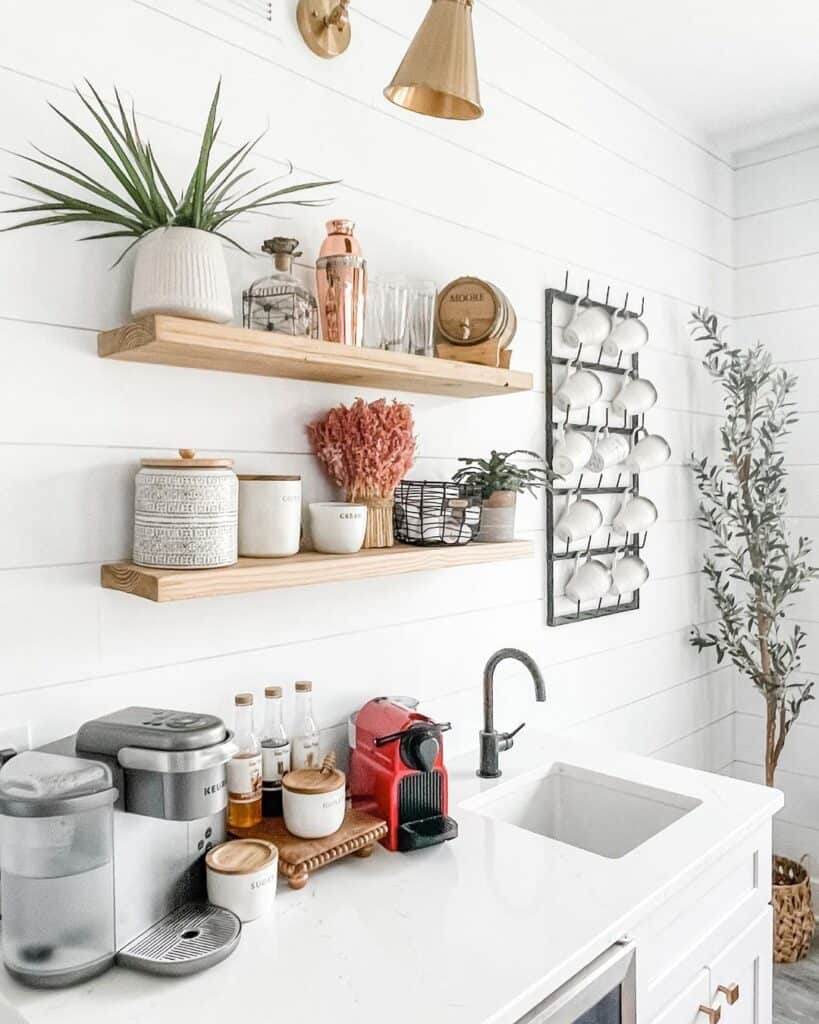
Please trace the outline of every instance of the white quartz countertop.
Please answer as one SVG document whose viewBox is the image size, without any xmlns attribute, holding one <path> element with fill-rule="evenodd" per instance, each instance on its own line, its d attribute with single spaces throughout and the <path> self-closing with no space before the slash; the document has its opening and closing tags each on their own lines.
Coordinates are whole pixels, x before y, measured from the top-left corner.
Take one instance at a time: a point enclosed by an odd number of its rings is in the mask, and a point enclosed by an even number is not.
<svg viewBox="0 0 819 1024">
<path fill-rule="evenodd" d="M 511 1024 L 624 934 L 668 896 L 685 886 L 703 865 L 774 814 L 783 804 L 778 791 L 526 730 L 512 750 L 501 755 L 502 779 L 489 781 L 476 778 L 477 754 L 450 762 L 450 813 L 459 823 L 460 837 L 439 847 L 407 854 L 390 853 L 379 847 L 369 860 L 350 858 L 314 873 L 305 889 L 293 892 L 280 879 L 274 916 L 246 924 L 238 949 L 222 964 L 186 979 L 164 979 L 118 968 L 77 987 L 49 992 L 26 989 L 0 968 L 0 1023 L 3 997 L 31 1024 L 180 1024 L 220 1024 L 235 1019 L 342 1024 L 416 1024 L 420 1018 L 444 1024 Z M 583 767 L 700 800 L 699 806 L 622 858 L 608 860 L 458 806 L 484 792 L 555 762 Z"/>
</svg>

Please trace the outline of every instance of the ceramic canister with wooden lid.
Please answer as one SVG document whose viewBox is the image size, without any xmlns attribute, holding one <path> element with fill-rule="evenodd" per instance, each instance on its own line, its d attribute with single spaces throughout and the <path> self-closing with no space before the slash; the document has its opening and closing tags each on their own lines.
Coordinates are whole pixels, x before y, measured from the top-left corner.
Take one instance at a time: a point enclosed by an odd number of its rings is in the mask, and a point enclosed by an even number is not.
<svg viewBox="0 0 819 1024">
<path fill-rule="evenodd" d="M 239 526 L 238 545 L 239 555 L 245 557 L 284 557 L 296 554 L 299 550 L 301 535 L 302 493 L 301 478 L 297 476 L 263 475 L 239 475 Z"/>
<path fill-rule="evenodd" d="M 222 843 L 209 851 L 206 856 L 207 890 L 209 903 L 231 910 L 243 922 L 254 920 L 272 909 L 275 900 L 278 863 L 278 850 L 274 844 L 263 839 L 247 838 Z"/>
<path fill-rule="evenodd" d="M 237 561 L 238 521 L 238 482 L 230 459 L 198 458 L 193 449 L 179 449 L 179 459 L 144 458 L 135 479 L 133 562 L 148 567 L 190 569 L 231 565 Z"/>
<path fill-rule="evenodd" d="M 344 820 L 346 808 L 345 777 L 344 773 L 335 768 L 335 755 L 331 753 L 324 757 L 321 768 L 309 768 L 294 770 L 285 775 L 282 782 L 284 824 L 290 833 L 301 838 L 313 839 L 329 836 L 340 829 Z"/>
</svg>

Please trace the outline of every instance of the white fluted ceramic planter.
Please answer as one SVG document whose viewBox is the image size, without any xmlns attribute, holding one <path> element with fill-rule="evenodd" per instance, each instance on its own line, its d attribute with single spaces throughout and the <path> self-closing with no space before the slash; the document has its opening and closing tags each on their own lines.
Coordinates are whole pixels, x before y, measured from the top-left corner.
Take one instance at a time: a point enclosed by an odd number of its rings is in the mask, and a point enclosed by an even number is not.
<svg viewBox="0 0 819 1024">
<path fill-rule="evenodd" d="M 137 244 L 132 287 L 131 310 L 134 316 L 159 313 L 222 323 L 232 320 L 233 310 L 230 283 L 221 239 L 211 232 L 185 227 L 156 228 Z"/>
</svg>

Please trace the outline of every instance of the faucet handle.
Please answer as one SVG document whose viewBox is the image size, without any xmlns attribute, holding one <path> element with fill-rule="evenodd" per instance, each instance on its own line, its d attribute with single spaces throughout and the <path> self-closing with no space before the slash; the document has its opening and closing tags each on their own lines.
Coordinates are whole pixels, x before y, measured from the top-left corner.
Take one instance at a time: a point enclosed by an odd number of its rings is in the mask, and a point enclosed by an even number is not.
<svg viewBox="0 0 819 1024">
<path fill-rule="evenodd" d="M 514 737 L 524 728 L 526 723 L 522 723 L 510 732 L 500 734 L 498 746 L 500 751 L 505 751 L 510 749 L 514 744 Z"/>
</svg>

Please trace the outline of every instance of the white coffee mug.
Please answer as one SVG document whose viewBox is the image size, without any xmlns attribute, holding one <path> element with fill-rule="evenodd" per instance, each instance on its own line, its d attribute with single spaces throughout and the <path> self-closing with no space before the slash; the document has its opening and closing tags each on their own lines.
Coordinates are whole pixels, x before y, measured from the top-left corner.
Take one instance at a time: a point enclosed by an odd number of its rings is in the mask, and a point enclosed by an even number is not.
<svg viewBox="0 0 819 1024">
<path fill-rule="evenodd" d="M 623 385 L 616 397 L 612 401 L 612 409 L 622 415 L 638 415 L 649 410 L 656 404 L 658 397 L 657 391 L 652 382 L 644 378 L 632 378 L 627 375 Z"/>
<path fill-rule="evenodd" d="M 563 341 L 572 348 L 578 348 L 582 345 L 590 345 L 594 346 L 602 344 L 608 336 L 612 328 L 612 318 L 605 308 L 595 305 L 581 306 L 579 299 L 574 305 L 572 320 L 563 330 Z"/>
<path fill-rule="evenodd" d="M 634 554 L 629 554 L 622 557 L 616 556 L 611 572 L 611 593 L 616 596 L 621 596 L 638 590 L 647 580 L 649 576 L 649 570 L 642 558 Z"/>
<path fill-rule="evenodd" d="M 566 377 L 554 396 L 554 403 L 557 408 L 564 411 L 570 407 L 575 409 L 582 408 L 587 408 L 595 404 L 601 397 L 603 390 L 603 385 L 597 374 L 592 371 L 574 366 L 570 366 Z"/>
<path fill-rule="evenodd" d="M 600 561 L 596 559 L 588 558 L 583 564 L 579 564 L 579 558 L 576 558 L 574 572 L 566 586 L 565 592 L 566 596 L 576 603 L 600 599 L 608 593 L 612 585 L 612 575 L 608 568 Z"/>
<path fill-rule="evenodd" d="M 578 472 L 584 468 L 592 454 L 593 446 L 591 438 L 583 431 L 567 429 L 558 433 L 558 439 L 554 449 L 552 461 L 552 467 L 554 471 L 564 477 Z"/>
<path fill-rule="evenodd" d="M 613 323 L 612 329 L 605 341 L 602 350 L 605 355 L 612 356 L 617 356 L 621 354 L 631 354 L 639 350 L 647 343 L 649 336 L 648 328 L 639 317 L 620 315 L 616 314 L 612 319 Z"/>
<path fill-rule="evenodd" d="M 654 502 L 643 496 L 634 496 L 627 500 L 612 521 L 612 526 L 617 532 L 625 534 L 642 533 L 649 529 L 657 521 L 658 511 Z"/>
<path fill-rule="evenodd" d="M 572 542 L 588 538 L 602 525 L 603 519 L 602 512 L 596 503 L 588 499 L 579 498 L 573 502 L 569 499 L 569 504 L 555 527 L 555 535 L 565 542 Z"/>
<path fill-rule="evenodd" d="M 625 461 L 626 466 L 632 473 L 640 473 L 663 465 L 670 458 L 671 450 L 667 441 L 661 435 L 654 434 L 645 436 L 634 445 L 629 456 Z"/>
<path fill-rule="evenodd" d="M 595 436 L 594 449 L 588 461 L 588 469 L 595 473 L 599 473 L 612 466 L 618 465 L 628 456 L 630 449 L 629 441 L 624 434 L 613 434 L 609 432 L 608 428 L 604 428 L 601 436 L 599 428 Z"/>
<path fill-rule="evenodd" d="M 313 543 L 316 550 L 324 553 L 347 554 L 359 551 L 363 544 L 366 532 L 367 520 L 367 506 L 337 502 L 323 502 L 309 504 L 311 532 Z"/>
</svg>

